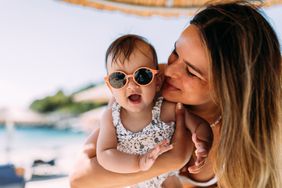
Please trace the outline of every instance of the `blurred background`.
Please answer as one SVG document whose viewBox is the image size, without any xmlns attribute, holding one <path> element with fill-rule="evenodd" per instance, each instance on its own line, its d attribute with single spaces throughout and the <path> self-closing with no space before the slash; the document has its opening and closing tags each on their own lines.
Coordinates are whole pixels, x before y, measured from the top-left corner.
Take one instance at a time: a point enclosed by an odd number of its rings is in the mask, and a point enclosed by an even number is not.
<svg viewBox="0 0 282 188">
<path fill-rule="evenodd" d="M 60 188 L 69 187 L 67 177 L 75 158 L 81 149 L 83 143 L 90 131 L 96 128 L 101 114 L 111 95 L 102 81 L 105 74 L 104 61 L 105 52 L 110 43 L 116 38 L 124 34 L 132 33 L 144 36 L 155 46 L 160 62 L 165 63 L 179 34 L 188 24 L 191 17 L 206 1 L 179 1 L 175 0 L 161 1 L 137 1 L 124 1 L 66 0 L 10 0 L 0 2 L 0 154 L 0 166 L 11 165 L 17 169 L 17 173 L 24 176 L 25 188 L 40 187 Z M 262 10 L 267 18 L 275 29 L 281 42 L 282 36 L 282 6 L 281 1 L 268 0 Z M 1 166 L 0 169 L 0 185 L 5 181 L 1 177 Z"/>
</svg>

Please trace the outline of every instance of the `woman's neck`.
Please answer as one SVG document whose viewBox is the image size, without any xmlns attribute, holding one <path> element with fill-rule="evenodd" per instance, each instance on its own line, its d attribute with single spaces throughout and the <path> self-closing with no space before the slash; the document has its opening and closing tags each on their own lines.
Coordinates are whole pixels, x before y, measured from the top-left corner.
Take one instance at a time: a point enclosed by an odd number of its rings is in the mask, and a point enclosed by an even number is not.
<svg viewBox="0 0 282 188">
<path fill-rule="evenodd" d="M 211 124 L 213 123 L 220 117 L 221 113 L 219 107 L 214 103 L 206 103 L 208 104 L 196 105 L 185 105 L 186 108 L 191 112 L 199 116 L 207 121 Z"/>
</svg>

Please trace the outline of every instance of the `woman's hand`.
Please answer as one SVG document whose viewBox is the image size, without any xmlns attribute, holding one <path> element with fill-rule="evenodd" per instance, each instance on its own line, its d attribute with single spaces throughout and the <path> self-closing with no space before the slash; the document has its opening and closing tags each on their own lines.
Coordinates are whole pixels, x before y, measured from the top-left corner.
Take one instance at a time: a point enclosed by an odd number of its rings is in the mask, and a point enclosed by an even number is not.
<svg viewBox="0 0 282 188">
<path fill-rule="evenodd" d="M 185 123 L 188 129 L 193 133 L 192 136 L 192 140 L 196 149 L 195 151 L 194 162 L 192 166 L 188 167 L 188 171 L 191 173 L 196 173 L 200 172 L 201 168 L 206 164 L 207 158 L 211 148 L 213 140 L 213 133 L 208 122 L 196 115 L 186 110 L 185 113 Z M 189 163 L 193 162 L 193 160 Z"/>
<path fill-rule="evenodd" d="M 86 157 L 87 155 L 89 159 L 90 158 L 96 157 L 96 151 L 97 145 L 97 141 L 100 129 L 101 128 L 96 128 L 98 129 L 95 129 L 87 139 L 87 140 L 83 148 L 83 153 L 85 153 Z"/>
<path fill-rule="evenodd" d="M 199 173 L 200 171 L 206 163 L 208 155 L 208 151 L 210 150 L 210 146 L 208 150 L 207 147 L 207 143 L 202 141 L 198 139 L 195 133 L 193 133 L 192 137 L 193 143 L 194 143 L 196 148 L 195 152 L 196 158 L 194 165 L 188 167 L 188 171 L 191 173 L 196 174 L 194 173 Z"/>
<path fill-rule="evenodd" d="M 189 130 L 186 128 L 185 121 L 185 111 L 182 104 L 181 103 L 177 103 L 176 108 L 176 117 L 175 119 L 176 123 L 176 127 L 175 132 L 172 139 L 172 142 L 174 146 L 173 150 L 171 151 L 175 157 L 175 160 L 179 162 L 182 165 L 178 167 L 181 168 L 190 160 L 194 146 L 191 138 L 191 134 Z"/>
</svg>

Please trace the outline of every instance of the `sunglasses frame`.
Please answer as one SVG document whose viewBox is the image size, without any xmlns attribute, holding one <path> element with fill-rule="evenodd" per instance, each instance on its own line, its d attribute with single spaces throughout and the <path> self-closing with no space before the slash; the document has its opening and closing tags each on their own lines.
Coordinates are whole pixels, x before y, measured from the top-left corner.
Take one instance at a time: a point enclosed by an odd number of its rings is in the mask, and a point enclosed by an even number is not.
<svg viewBox="0 0 282 188">
<path fill-rule="evenodd" d="M 125 72 L 121 71 L 115 71 L 108 75 L 104 77 L 104 79 L 107 85 L 112 88 L 115 89 L 121 89 L 125 87 L 128 83 L 129 82 L 129 78 L 133 78 L 132 79 L 136 85 L 137 84 L 139 86 L 146 86 L 150 84 L 151 84 L 155 77 L 155 75 L 159 73 L 159 70 L 154 69 L 147 67 L 140 67 L 136 69 L 133 73 L 134 74 L 126 74 Z M 147 69 L 151 71 L 153 76 L 150 82 L 144 85 L 140 84 L 136 81 L 134 76 L 137 71 L 141 69 Z M 109 78 L 111 74 L 113 74 L 114 73 L 121 73 L 125 75 L 126 82 L 122 87 L 118 88 L 113 87 L 110 83 Z"/>
</svg>

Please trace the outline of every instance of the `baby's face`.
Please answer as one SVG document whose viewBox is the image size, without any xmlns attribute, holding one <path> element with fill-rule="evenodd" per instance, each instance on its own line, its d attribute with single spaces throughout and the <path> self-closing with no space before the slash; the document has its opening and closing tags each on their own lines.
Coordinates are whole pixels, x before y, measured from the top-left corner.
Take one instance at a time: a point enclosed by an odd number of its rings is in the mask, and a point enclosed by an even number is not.
<svg viewBox="0 0 282 188">
<path fill-rule="evenodd" d="M 116 101 L 124 108 L 129 111 L 134 112 L 140 112 L 144 110 L 151 110 L 153 101 L 157 91 L 159 90 L 160 84 L 158 80 L 157 76 L 153 76 L 152 80 L 149 84 L 145 85 L 141 85 L 135 82 L 132 77 L 128 78 L 127 83 L 121 88 L 114 88 L 108 85 Z M 150 51 L 143 47 L 141 52 L 139 49 L 133 51 L 133 52 L 129 58 L 130 59 L 123 62 L 119 62 L 124 58 L 117 58 L 117 61 L 113 62 L 108 62 L 107 65 L 108 75 L 109 75 L 117 71 L 120 71 L 128 75 L 132 75 L 135 73 L 145 71 L 145 69 L 139 69 L 142 67 L 146 67 L 155 70 L 157 65 L 154 65 L 153 58 Z"/>
</svg>

